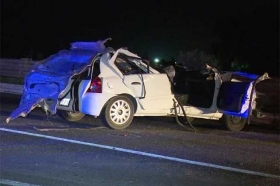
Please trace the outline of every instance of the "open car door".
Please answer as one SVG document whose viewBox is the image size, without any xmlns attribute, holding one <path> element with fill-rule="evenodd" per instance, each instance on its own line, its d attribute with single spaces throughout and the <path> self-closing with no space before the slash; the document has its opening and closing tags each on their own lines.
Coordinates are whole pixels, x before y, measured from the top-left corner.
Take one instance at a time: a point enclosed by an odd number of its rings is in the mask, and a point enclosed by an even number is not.
<svg viewBox="0 0 280 186">
<path fill-rule="evenodd" d="M 238 72 L 227 72 L 221 75 L 223 81 L 219 89 L 219 93 L 217 99 L 217 107 L 220 112 L 227 115 L 240 117 L 241 118 L 248 118 L 250 115 L 255 98 L 256 98 L 255 87 L 256 84 L 261 81 L 269 78 L 267 73 L 261 76 L 250 74 Z"/>
<path fill-rule="evenodd" d="M 68 112 L 76 113 L 80 112 L 81 108 L 81 101 L 80 99 L 85 93 L 88 89 L 93 79 L 98 76 L 100 72 L 99 65 L 100 55 L 98 55 L 93 58 L 91 63 L 84 69 L 82 73 L 76 75 L 70 79 L 68 84 L 66 88 L 62 93 L 59 99 L 58 109 L 61 110 L 70 111 Z"/>
</svg>

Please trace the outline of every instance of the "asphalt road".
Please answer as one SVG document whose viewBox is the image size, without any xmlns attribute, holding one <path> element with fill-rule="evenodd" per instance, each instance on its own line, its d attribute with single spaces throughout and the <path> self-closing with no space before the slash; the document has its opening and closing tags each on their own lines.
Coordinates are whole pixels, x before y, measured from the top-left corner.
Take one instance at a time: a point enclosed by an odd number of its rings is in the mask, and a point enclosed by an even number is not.
<svg viewBox="0 0 280 186">
<path fill-rule="evenodd" d="M 49 185 L 53 186 L 70 185 L 99 185 L 118 185 L 122 186 L 131 185 L 168 185 L 172 186 L 183 185 L 237 185 L 253 185 L 280 186 L 280 145 L 279 130 L 271 127 L 259 125 L 251 125 L 243 132 L 232 132 L 224 130 L 215 122 L 199 120 L 195 126 L 199 132 L 185 131 L 170 118 L 154 117 L 140 117 L 134 118 L 133 124 L 125 130 L 111 130 L 102 125 L 100 120 L 88 116 L 79 122 L 74 123 L 66 122 L 58 116 L 47 116 L 40 108 L 36 108 L 27 117 L 14 119 L 8 125 L 4 122 L 9 115 L 19 105 L 19 97 L 1 94 L 0 120 L 0 185 Z"/>
</svg>

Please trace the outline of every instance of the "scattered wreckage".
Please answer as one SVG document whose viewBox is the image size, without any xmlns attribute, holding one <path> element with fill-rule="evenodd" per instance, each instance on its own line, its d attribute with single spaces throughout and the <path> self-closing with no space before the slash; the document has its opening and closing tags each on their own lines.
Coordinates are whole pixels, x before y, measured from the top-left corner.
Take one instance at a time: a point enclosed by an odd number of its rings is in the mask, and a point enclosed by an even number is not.
<svg viewBox="0 0 280 186">
<path fill-rule="evenodd" d="M 191 121 L 195 118 L 200 118 L 214 120 L 222 120 L 227 129 L 233 131 L 241 131 L 247 123 L 250 123 L 250 116 L 256 108 L 256 94 L 255 87 L 257 83 L 265 79 L 269 78 L 267 72 L 261 76 L 239 72 L 220 72 L 216 69 L 206 64 L 204 71 L 188 71 L 182 67 L 174 73 L 172 70 L 168 73 L 161 72 L 150 66 L 149 61 L 144 59 L 124 48 L 116 50 L 104 46 L 107 40 L 94 42 L 73 42 L 70 49 L 61 51 L 36 64 L 26 77 L 22 97 L 18 108 L 13 111 L 7 119 L 6 123 L 20 116 L 25 117 L 36 107 L 40 107 L 48 114 L 53 115 L 57 113 L 68 121 L 77 121 L 88 115 L 101 118 L 105 125 L 112 129 L 124 129 L 131 124 L 135 116 L 152 116 L 175 117 L 178 124 L 182 125 L 194 130 Z"/>
</svg>

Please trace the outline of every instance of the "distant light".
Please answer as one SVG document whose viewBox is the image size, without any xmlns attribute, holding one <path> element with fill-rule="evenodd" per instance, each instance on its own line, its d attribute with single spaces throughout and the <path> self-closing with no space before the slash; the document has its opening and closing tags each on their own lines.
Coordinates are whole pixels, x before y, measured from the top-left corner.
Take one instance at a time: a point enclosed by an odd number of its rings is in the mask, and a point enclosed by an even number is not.
<svg viewBox="0 0 280 186">
<path fill-rule="evenodd" d="M 160 59 L 156 58 L 155 57 L 154 62 L 158 63 L 160 61 L 158 60 Z"/>
</svg>

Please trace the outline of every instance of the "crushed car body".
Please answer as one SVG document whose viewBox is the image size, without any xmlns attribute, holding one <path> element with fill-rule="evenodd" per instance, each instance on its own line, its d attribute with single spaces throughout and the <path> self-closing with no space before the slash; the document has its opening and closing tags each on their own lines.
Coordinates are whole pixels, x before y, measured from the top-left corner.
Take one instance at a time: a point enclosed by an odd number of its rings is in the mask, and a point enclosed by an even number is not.
<svg viewBox="0 0 280 186">
<path fill-rule="evenodd" d="M 256 105 L 255 85 L 260 81 L 269 78 L 266 73 L 261 76 L 239 72 L 220 72 L 216 69 L 206 64 L 203 71 L 189 71 L 184 68 L 168 68 L 168 73 L 161 72 L 150 66 L 148 61 L 124 48 L 116 50 L 104 46 L 105 40 L 96 42 L 77 42 L 72 44 L 70 50 L 64 50 L 35 65 L 32 71 L 26 76 L 23 93 L 19 107 L 7 118 L 7 122 L 20 116 L 25 117 L 33 108 L 40 107 L 47 113 L 53 114 L 57 113 L 68 121 L 77 121 L 88 115 L 101 118 L 105 125 L 113 129 L 124 129 L 132 123 L 134 116 L 166 116 L 180 118 L 185 118 L 189 121 L 194 118 L 199 118 L 224 121 L 224 125 L 231 131 L 239 131 L 243 129 Z"/>
<path fill-rule="evenodd" d="M 75 75 L 83 72 L 90 63 L 92 58 L 99 53 L 102 53 L 106 51 L 104 44 L 107 40 L 102 41 L 94 42 L 76 42 L 71 44 L 70 50 L 61 50 L 56 54 L 52 55 L 46 59 L 39 62 L 32 68 L 29 74 L 25 77 L 25 81 L 21 99 L 19 107 L 11 113 L 10 117 L 6 121 L 7 123 L 11 120 L 16 118 L 20 116 L 24 117 L 32 110 L 37 107 L 41 107 L 47 112 L 54 114 L 56 113 L 56 106 L 59 96 L 63 91 L 66 87 L 70 79 Z"/>
</svg>

